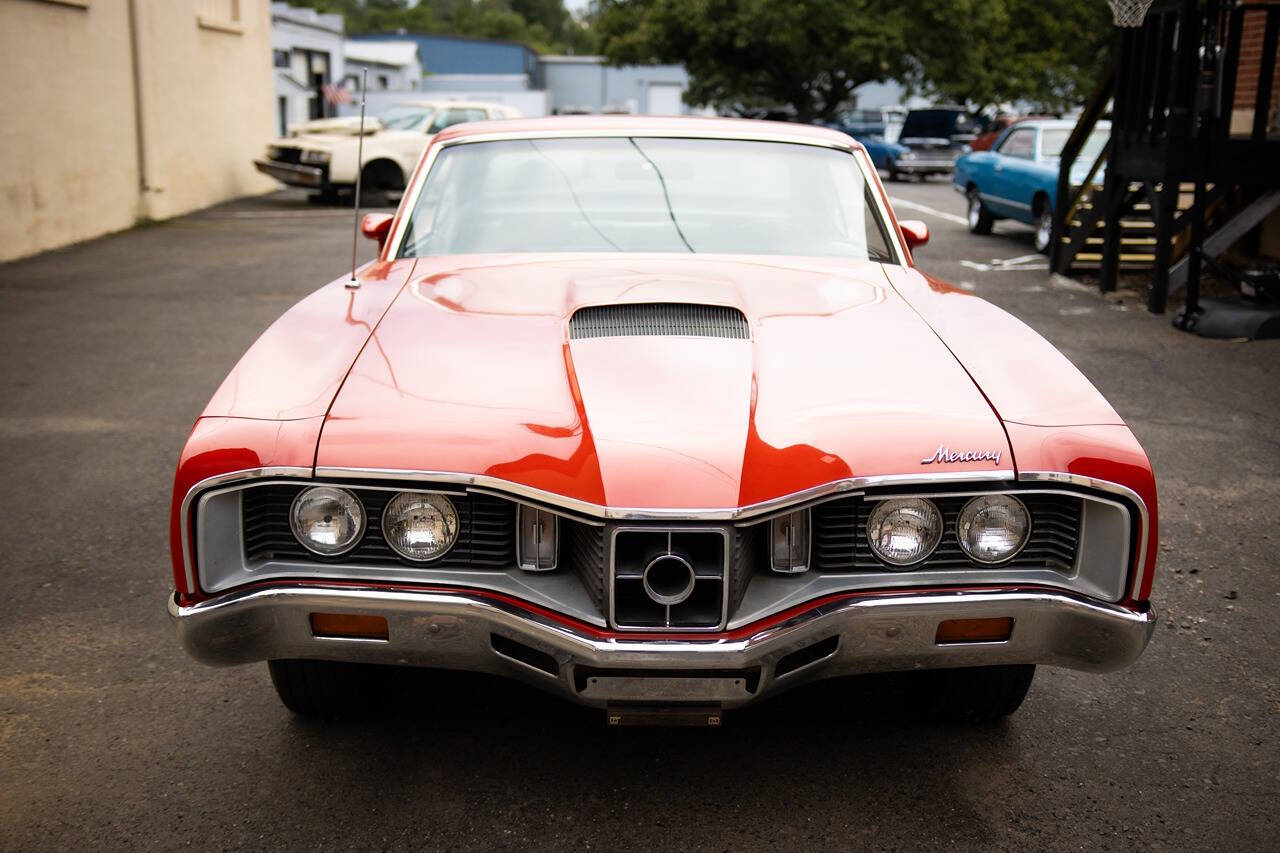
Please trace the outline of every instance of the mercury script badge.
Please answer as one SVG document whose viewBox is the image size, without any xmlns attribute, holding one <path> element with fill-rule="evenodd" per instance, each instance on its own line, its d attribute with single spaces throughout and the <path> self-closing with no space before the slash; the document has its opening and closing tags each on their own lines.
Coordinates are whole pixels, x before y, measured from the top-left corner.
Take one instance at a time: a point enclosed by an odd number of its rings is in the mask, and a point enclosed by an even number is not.
<svg viewBox="0 0 1280 853">
<path fill-rule="evenodd" d="M 937 463 L 941 464 L 962 462 L 991 461 L 994 465 L 999 465 L 1002 451 L 998 450 L 976 451 L 952 451 L 945 445 L 940 445 L 932 456 L 921 460 L 922 465 Z"/>
</svg>

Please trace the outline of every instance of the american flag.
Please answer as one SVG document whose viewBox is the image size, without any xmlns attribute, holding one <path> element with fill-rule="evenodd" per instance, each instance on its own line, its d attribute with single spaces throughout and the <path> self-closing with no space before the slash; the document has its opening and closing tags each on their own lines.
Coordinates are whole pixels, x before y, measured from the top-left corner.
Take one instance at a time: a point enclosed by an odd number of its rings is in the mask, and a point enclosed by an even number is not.
<svg viewBox="0 0 1280 853">
<path fill-rule="evenodd" d="M 325 102 L 336 106 L 352 103 L 352 94 L 341 84 L 336 85 L 327 83 L 322 86 L 323 95 Z"/>
</svg>

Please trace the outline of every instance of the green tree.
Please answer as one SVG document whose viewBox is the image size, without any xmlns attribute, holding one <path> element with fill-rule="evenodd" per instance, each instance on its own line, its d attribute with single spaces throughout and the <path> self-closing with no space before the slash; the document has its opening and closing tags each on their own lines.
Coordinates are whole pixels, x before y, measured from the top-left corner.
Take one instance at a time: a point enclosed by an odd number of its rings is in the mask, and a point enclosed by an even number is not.
<svg viewBox="0 0 1280 853">
<path fill-rule="evenodd" d="M 411 8 L 406 0 L 289 0 L 295 5 L 309 6 L 323 12 L 343 13 L 347 33 L 355 35 L 407 31 L 501 39 L 523 42 L 539 52 L 585 53 L 595 49 L 595 40 L 591 31 L 567 12 L 561 0 L 422 0 Z"/>
<path fill-rule="evenodd" d="M 903 8 L 897 0 L 798 0 L 789 3 L 772 0 L 597 0 L 591 12 L 603 52 L 613 64 L 683 63 L 691 78 L 686 102 L 742 112 L 789 103 L 801 121 L 830 118 L 859 84 L 890 79 L 906 71 Z"/>
<path fill-rule="evenodd" d="M 590 15 L 605 55 L 615 64 L 682 62 L 692 77 L 688 101 L 741 111 L 789 103 L 801 120 L 828 118 L 860 83 L 896 79 L 927 95 L 981 109 L 1008 101 L 1026 101 L 1043 111 L 1061 111 L 1083 100 L 1092 89 L 1107 59 L 1112 31 L 1109 9 L 1100 0 L 773 0 L 595 0 Z"/>
<path fill-rule="evenodd" d="M 907 0 L 908 42 L 911 58 L 904 81 L 925 94 L 979 109 L 1003 102 L 1026 101 L 1041 111 L 1059 112 L 1087 98 L 1107 60 L 1112 32 L 1110 13 L 1105 3 L 1074 0 Z"/>
</svg>

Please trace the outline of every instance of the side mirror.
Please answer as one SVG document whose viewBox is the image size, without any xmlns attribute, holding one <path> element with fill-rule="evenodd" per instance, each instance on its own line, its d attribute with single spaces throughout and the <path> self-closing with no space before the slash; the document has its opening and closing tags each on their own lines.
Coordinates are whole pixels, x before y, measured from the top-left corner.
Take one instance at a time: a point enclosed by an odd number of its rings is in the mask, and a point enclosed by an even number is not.
<svg viewBox="0 0 1280 853">
<path fill-rule="evenodd" d="M 909 249 L 913 250 L 928 243 L 930 237 L 929 228 L 925 222 L 918 220 L 905 220 L 898 223 Z"/>
<path fill-rule="evenodd" d="M 377 241 L 380 252 L 384 246 L 389 236 L 394 215 L 383 213 L 366 213 L 363 218 L 361 224 L 361 232 L 367 238 Z"/>
</svg>

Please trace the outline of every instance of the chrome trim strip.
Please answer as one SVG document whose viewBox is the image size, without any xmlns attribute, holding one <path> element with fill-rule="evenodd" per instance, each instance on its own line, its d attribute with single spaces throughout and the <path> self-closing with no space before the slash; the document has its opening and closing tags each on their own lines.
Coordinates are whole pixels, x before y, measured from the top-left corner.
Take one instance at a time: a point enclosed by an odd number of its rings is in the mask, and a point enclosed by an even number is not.
<svg viewBox="0 0 1280 853">
<path fill-rule="evenodd" d="M 1019 482 L 1050 482 L 1063 483 L 1117 494 L 1131 501 L 1138 508 L 1140 519 L 1138 558 L 1134 572 L 1134 580 L 1130 590 L 1131 597 L 1136 598 L 1146 579 L 1146 568 L 1149 532 L 1149 513 L 1147 505 L 1137 493 L 1125 486 L 1113 482 L 1070 473 L 1043 471 L 1023 471 L 1017 476 Z"/>
<path fill-rule="evenodd" d="M 782 622 L 758 622 L 745 633 L 694 638 L 600 634 L 577 624 L 555 620 L 508 599 L 487 597 L 465 590 L 451 593 L 346 587 L 275 587 L 234 592 L 186 607 L 171 596 L 167 605 L 181 643 L 194 658 L 218 666 L 277 658 L 308 658 L 455 668 L 519 678 L 584 704 L 606 704 L 611 696 L 587 696 L 574 685 L 577 666 L 628 670 L 651 688 L 649 699 L 675 701 L 646 670 L 760 668 L 757 692 L 732 704 L 744 704 L 812 678 L 867 672 L 1012 663 L 1037 663 L 1090 671 L 1111 671 L 1133 663 L 1147 645 L 1157 620 L 1154 610 L 1136 611 L 1071 594 L 1028 589 L 984 592 L 883 593 L 816 602 Z M 382 614 L 389 622 L 388 641 L 373 643 L 314 637 L 308 617 L 314 611 Z M 936 627 L 942 619 L 1013 617 L 1015 630 L 1007 642 L 936 645 Z M 493 634 L 513 640 L 553 656 L 560 672 L 553 679 L 518 666 L 492 649 Z M 774 673 L 779 659 L 834 636 L 839 638 L 836 653 L 781 682 Z"/>
<path fill-rule="evenodd" d="M 643 129 L 544 130 L 532 131 L 496 131 L 451 139 L 431 146 L 420 168 L 415 167 L 415 179 L 402 196 L 396 228 L 387 241 L 387 258 L 399 258 L 412 215 L 430 172 L 440 152 L 451 146 L 486 142 L 531 139 L 575 138 L 629 138 L 713 139 L 770 142 L 806 145 L 847 152 L 853 155 L 868 187 L 875 187 L 878 183 L 878 174 L 861 144 L 850 138 L 846 141 L 793 134 L 745 130 L 737 132 L 712 131 L 698 128 L 696 122 L 690 122 L 688 129 L 675 130 Z M 890 213 L 882 193 L 873 192 L 875 207 L 892 242 L 899 266 L 909 266 L 909 253 L 896 228 L 891 227 L 896 221 Z"/>
<path fill-rule="evenodd" d="M 990 194 L 984 194 L 980 192 L 979 195 L 982 199 L 1004 204 L 1021 209 L 1031 210 L 1031 204 L 1026 204 Z"/>
<path fill-rule="evenodd" d="M 836 494 L 852 494 L 868 488 L 901 487 L 929 484 L 1015 482 L 1015 473 L 1010 470 L 869 476 L 839 480 L 742 507 L 704 508 L 630 508 L 603 506 L 487 475 L 393 469 L 318 466 L 315 470 L 315 478 L 404 480 L 408 481 L 432 481 L 495 490 L 509 497 L 523 498 L 561 508 L 570 512 L 601 519 L 629 521 L 650 520 L 736 521 L 776 512 L 799 510 L 798 505 Z"/>
<path fill-rule="evenodd" d="M 269 477 L 301 478 L 312 479 L 312 471 L 311 467 L 275 466 L 239 470 L 207 478 L 196 483 L 188 490 L 181 503 L 180 531 L 185 575 L 188 590 L 194 592 L 199 589 L 195 578 L 190 537 L 191 520 L 190 509 L 191 503 L 198 494 L 213 487 L 241 480 Z"/>
</svg>

